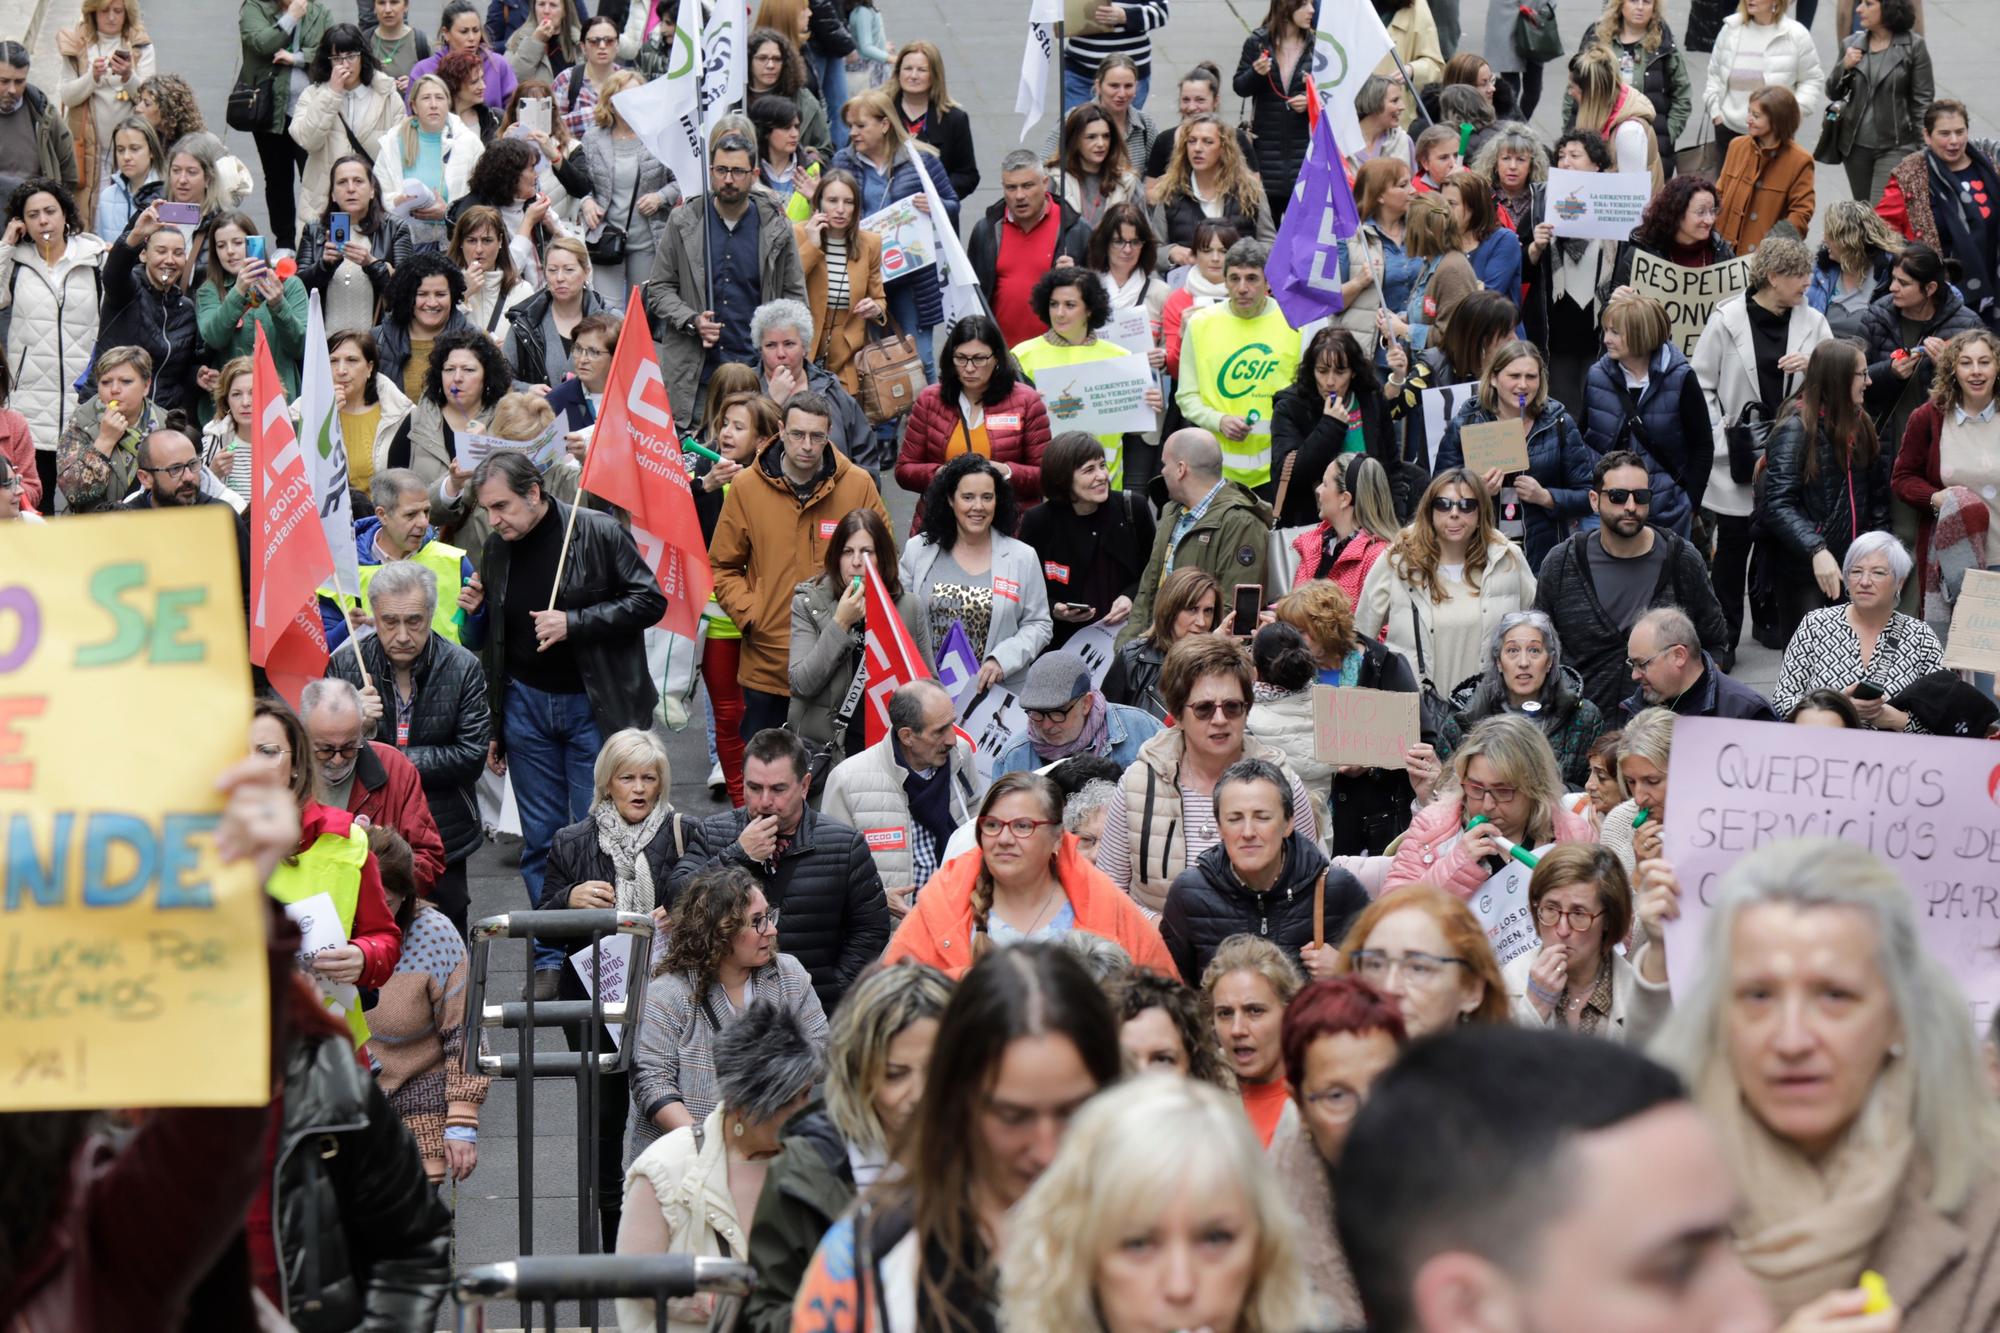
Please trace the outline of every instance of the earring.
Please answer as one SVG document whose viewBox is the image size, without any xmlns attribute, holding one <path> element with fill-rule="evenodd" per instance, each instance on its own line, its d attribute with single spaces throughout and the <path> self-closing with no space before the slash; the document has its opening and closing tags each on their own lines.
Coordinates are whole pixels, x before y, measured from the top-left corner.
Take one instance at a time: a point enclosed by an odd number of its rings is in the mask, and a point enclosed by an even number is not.
<svg viewBox="0 0 2000 1333">
<path fill-rule="evenodd" d="M 735 1121 L 732 1127 L 732 1136 L 740 1138 L 745 1132 L 745 1128 L 744 1123 L 740 1121 Z"/>
<path fill-rule="evenodd" d="M 1901 1059 L 1904 1054 L 1904 1047 L 1902 1042 L 1898 1041 L 1889 1046 L 1888 1055 L 1893 1059 Z"/>
</svg>

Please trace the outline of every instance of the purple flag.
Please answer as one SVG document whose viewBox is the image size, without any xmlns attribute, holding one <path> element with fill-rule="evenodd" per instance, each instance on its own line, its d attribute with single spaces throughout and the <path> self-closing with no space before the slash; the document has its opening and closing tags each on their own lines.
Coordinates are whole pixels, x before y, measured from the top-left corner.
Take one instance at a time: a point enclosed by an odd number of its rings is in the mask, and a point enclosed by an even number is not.
<svg viewBox="0 0 2000 1333">
<path fill-rule="evenodd" d="M 1342 311 L 1339 243 L 1353 237 L 1361 226 L 1358 211 L 1332 131 L 1331 117 L 1321 114 L 1313 128 L 1304 164 L 1282 223 L 1273 242 L 1266 271 L 1272 295 L 1295 328 Z"/>
<path fill-rule="evenodd" d="M 972 649 L 969 637 L 961 622 L 954 620 L 936 654 L 937 679 L 961 707 L 970 699 L 980 664 Z"/>
</svg>

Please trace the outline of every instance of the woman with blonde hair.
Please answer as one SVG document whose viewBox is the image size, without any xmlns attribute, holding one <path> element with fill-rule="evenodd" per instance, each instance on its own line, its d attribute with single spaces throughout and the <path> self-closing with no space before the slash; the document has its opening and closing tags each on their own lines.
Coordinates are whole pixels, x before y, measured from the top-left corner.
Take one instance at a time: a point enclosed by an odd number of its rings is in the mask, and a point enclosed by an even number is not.
<svg viewBox="0 0 2000 1333">
<path fill-rule="evenodd" d="M 1404 887 L 1378 898 L 1353 921 L 1340 944 L 1341 971 L 1367 981 L 1394 1001 L 1411 1041 L 1459 1024 L 1510 1024 L 1511 1016 L 1505 983 L 1484 926 L 1461 899 L 1426 881 Z"/>
<path fill-rule="evenodd" d="M 76 199 L 94 201 L 101 185 L 116 174 L 113 147 L 115 127 L 130 113 L 133 93 L 156 72 L 156 51 L 142 21 L 139 0 L 82 0 L 79 25 L 57 31 L 56 46 L 66 69 L 57 86 L 57 101 L 67 115 L 77 166 Z"/>
<path fill-rule="evenodd" d="M 616 94 L 643 82 L 635 71 L 618 71 L 603 82 L 591 126 L 582 139 L 582 153 L 593 191 L 579 202 L 577 220 L 600 252 L 592 274 L 593 287 L 611 310 L 622 310 L 631 289 L 643 286 L 653 271 L 654 257 L 671 208 L 680 201 L 681 193 L 670 171 L 641 140 L 615 104 Z"/>
<path fill-rule="evenodd" d="M 1147 194 L 1153 233 L 1160 247 L 1160 266 L 1163 273 L 1194 263 L 1195 226 L 1208 217 L 1235 226 L 1240 234 L 1269 243 L 1277 234 L 1261 180 L 1245 161 L 1236 137 L 1214 114 L 1201 113 L 1181 122 L 1166 172 Z"/>
<path fill-rule="evenodd" d="M 1369 570 L 1355 614 L 1355 627 L 1365 641 L 1381 638 L 1441 694 L 1479 671 L 1482 651 L 1503 616 L 1533 606 L 1537 584 L 1528 559 L 1495 525 L 1492 496 L 1481 480 L 1455 462 L 1447 465 L 1441 448 L 1438 473 L 1424 493 L 1412 522 L 1398 532 L 1387 553 Z M 1456 444 L 1455 428 L 1446 440 Z"/>
<path fill-rule="evenodd" d="M 1692 88 L 1686 58 L 1671 27 L 1665 21 L 1664 6 L 1655 0 L 1606 0 L 1597 24 L 1586 30 L 1579 52 L 1602 46 L 1616 57 L 1621 73 L 1628 65 L 1632 73 L 1624 80 L 1647 98 L 1653 109 L 1653 124 L 1662 169 L 1672 175 L 1672 155 L 1693 110 Z M 1566 95 L 1562 123 L 1592 128 L 1578 116 L 1574 98 Z"/>
<path fill-rule="evenodd" d="M 1629 878 L 1636 879 L 1641 862 L 1663 855 L 1666 819 L 1666 792 L 1676 714 L 1669 709 L 1656 706 L 1641 710 L 1620 732 L 1614 754 L 1614 785 L 1622 798 L 1603 815 L 1598 840 L 1618 858 Z"/>
<path fill-rule="evenodd" d="M 253 362 L 250 356 L 235 357 L 222 366 L 211 394 L 213 414 L 202 432 L 201 456 L 215 477 L 245 502 L 250 499 L 253 479 L 251 441 L 254 419 Z"/>
<path fill-rule="evenodd" d="M 1364 453 L 1347 453 L 1330 460 L 1314 492 L 1319 522 L 1298 532 L 1289 543 L 1297 561 L 1293 587 L 1321 578 L 1333 582 L 1356 603 L 1367 576 L 1399 532 L 1395 497 L 1387 470 L 1380 461 Z"/>
<path fill-rule="evenodd" d="M 1819 52 L 1805 25 L 1787 15 L 1790 0 L 1740 0 L 1737 11 L 1724 19 L 1708 64 L 1702 110 L 1715 127 L 1717 149 L 1725 155 L 1732 140 L 1748 132 L 1749 97 L 1760 88 L 1782 86 L 1794 93 L 1803 122 L 1817 121 L 1826 97 L 1826 82 Z"/>
<path fill-rule="evenodd" d="M 1768 845 L 1740 859 L 1725 875 L 1702 930 L 1701 959 L 1652 1052 L 1682 1075 L 1717 1136 L 1745 1204 L 1732 1223 L 1734 1249 L 1790 1328 L 1863 1329 L 1861 1279 L 1868 1270 L 1881 1274 L 1897 1306 L 1884 1326 L 1919 1333 L 1991 1328 L 2000 1320 L 2000 1179 L 1994 1174 L 2000 1119 L 1985 1080 L 1964 992 L 1926 942 L 1913 893 L 1904 878 L 1863 849 L 1833 839 L 1804 839 Z M 1669 898 L 1662 915 L 1675 915 L 1685 895 L 1670 869 L 1655 865 L 1642 879 L 1641 896 Z"/>
<path fill-rule="evenodd" d="M 1946 484 L 1947 467 L 1955 487 L 2000 485 L 2000 430 L 1992 410 L 2000 384 L 2000 336 L 1982 327 L 1956 334 L 1941 355 L 1929 398 L 1911 413 L 1892 472 L 1892 490 L 1919 517 L 1915 563 L 1922 576 L 1920 605 L 1927 619 L 1940 626 L 1948 624 L 1949 614 L 1939 579 L 1933 576 L 1932 532 L 1945 506 L 1957 504 Z M 1999 507 L 1988 497 L 1989 532 L 2000 531 Z M 2000 562 L 1989 553 L 1989 566 Z"/>
<path fill-rule="evenodd" d="M 1407 308 L 1412 284 L 1423 263 L 1405 253 L 1406 219 L 1413 196 L 1411 163 L 1404 158 L 1390 156 L 1362 163 L 1356 172 L 1353 190 L 1361 229 L 1341 247 L 1342 310 L 1333 321 L 1350 332 L 1373 357 L 1379 374 L 1387 371 L 1387 348 L 1379 337 L 1377 314 L 1386 311 L 1392 314 Z"/>
<path fill-rule="evenodd" d="M 449 84 L 434 73 L 418 76 L 409 89 L 410 114 L 382 137 L 376 149 L 374 170 L 383 207 L 394 210 L 399 202 L 416 195 L 416 185 L 428 192 L 431 201 L 411 211 L 408 220 L 412 239 L 417 245 L 440 246 L 446 240 L 446 220 L 450 205 L 468 194 L 472 174 L 485 149 L 479 135 L 451 112 L 453 99 Z"/>
<path fill-rule="evenodd" d="M 1506 865 L 1509 844 L 1531 850 L 1555 842 L 1596 842 L 1596 831 L 1585 817 L 1571 813 L 1563 806 L 1564 782 L 1548 740 L 1534 723 L 1519 715 L 1501 713 L 1479 723 L 1453 754 L 1445 793 L 1413 819 L 1386 878 L 1388 891 L 1419 882 L 1438 885 L 1465 899 L 1473 895 Z"/>
<path fill-rule="evenodd" d="M 1217 1333 L 1269 1333 L 1313 1327 L 1318 1315 L 1300 1257 L 1295 1219 L 1264 1152 L 1225 1092 L 1190 1080 L 1151 1075 L 1119 1086 L 1094 1099 L 1080 1111 L 1053 1162 L 1023 1199 L 1009 1225 L 1002 1263 L 1000 1327 L 1010 1333 L 1198 1327 Z M 1174 1171 L 1160 1171 L 1161 1160 L 1174 1161 Z"/>
<path fill-rule="evenodd" d="M 1215 1033 L 1236 1078 L 1242 1108 L 1262 1146 L 1268 1149 L 1277 1133 L 1297 1125 L 1299 1114 L 1287 1082 L 1282 1043 L 1282 1022 L 1285 1008 L 1306 982 L 1295 960 L 1274 942 L 1259 935 L 1236 934 L 1220 942 L 1202 975 L 1200 989 Z"/>
<path fill-rule="evenodd" d="M 1407 302 L 1400 312 L 1391 311 L 1386 318 L 1392 337 L 1406 341 L 1413 352 L 1421 352 L 1440 343 L 1460 302 L 1484 286 L 1464 252 L 1463 233 L 1447 202 L 1434 191 L 1413 197 L 1408 204 L 1403 245 L 1406 255 L 1420 263 L 1409 284 Z"/>
<path fill-rule="evenodd" d="M 1648 172 L 1657 191 L 1664 182 L 1661 146 L 1655 126 L 1655 107 L 1644 94 L 1625 82 L 1617 53 L 1607 45 L 1588 46 L 1571 60 L 1569 68 L 1569 94 L 1575 104 L 1575 125 L 1598 133 L 1612 153 L 1617 172 Z"/>
<path fill-rule="evenodd" d="M 1834 338 L 1859 338 L 1867 308 L 1888 293 L 1893 266 L 1907 243 L 1875 210 L 1870 199 L 1850 199 L 1831 202 L 1820 214 L 1822 244 L 1816 255 L 1807 303 L 1827 317 Z"/>
<path fill-rule="evenodd" d="M 983 798 L 974 821 L 979 851 L 957 857 L 937 870 L 897 929 L 883 957 L 887 963 L 911 957 L 957 978 L 996 946 L 1032 940 L 1058 940 L 1075 930 L 1086 930 L 1119 943 L 1137 964 L 1174 977 L 1179 974 L 1155 927 L 1128 897 L 1078 850 L 1075 837 L 1062 831 L 1062 796 L 1049 779 L 1033 772 L 1012 772 L 996 779 Z"/>
</svg>

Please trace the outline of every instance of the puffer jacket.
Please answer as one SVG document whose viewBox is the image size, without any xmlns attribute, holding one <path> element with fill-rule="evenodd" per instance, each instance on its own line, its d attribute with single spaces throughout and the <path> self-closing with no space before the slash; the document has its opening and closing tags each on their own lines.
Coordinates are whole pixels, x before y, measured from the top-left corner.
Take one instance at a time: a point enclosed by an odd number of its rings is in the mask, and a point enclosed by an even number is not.
<svg viewBox="0 0 2000 1333">
<path fill-rule="evenodd" d="M 1337 944 L 1349 923 L 1370 902 L 1366 891 L 1349 872 L 1331 865 L 1316 843 L 1295 832 L 1286 837 L 1280 874 L 1269 890 L 1253 891 L 1236 875 L 1221 844 L 1209 848 L 1175 879 L 1169 889 L 1160 923 L 1161 935 L 1183 978 L 1200 978 L 1222 942 L 1233 935 L 1250 934 L 1270 940 L 1303 965 L 1302 948 L 1314 942 L 1314 891 L 1322 873 L 1326 877 L 1324 901 L 1324 941 Z"/>
<path fill-rule="evenodd" d="M 554 299 L 545 288 L 508 313 L 509 328 L 506 340 L 506 350 L 517 380 L 530 384 L 549 384 L 546 362 L 547 337 L 543 325 Z M 584 317 L 611 311 L 593 287 L 585 287 L 580 311 Z"/>
<path fill-rule="evenodd" d="M 667 610 L 666 598 L 629 535 L 610 517 L 583 508 L 572 515 L 570 505 L 551 496 L 555 521 L 572 524 L 568 558 L 556 601 L 568 614 L 569 635 L 594 718 L 603 736 L 627 727 L 649 728 L 658 696 L 643 650 L 642 631 L 658 623 Z M 505 754 L 504 707 L 507 618 L 504 613 L 511 545 L 493 533 L 486 540 L 483 576 L 490 613 L 486 655 L 488 711 L 494 737 Z"/>
<path fill-rule="evenodd" d="M 985 427 L 989 436 L 992 460 L 1008 465 L 1011 484 L 1023 510 L 1041 500 L 1040 476 L 1042 455 L 1052 435 L 1044 401 L 1033 385 L 1022 378 L 1006 396 L 985 408 Z M 961 419 L 958 402 L 946 402 L 939 387 L 933 383 L 918 394 L 908 415 L 894 468 L 897 485 L 920 496 L 947 461 L 946 448 Z M 921 527 L 921 507 L 912 522 Z"/>
<path fill-rule="evenodd" d="M 1637 409 L 1636 424 L 1626 406 L 1625 371 L 1608 353 L 1591 364 L 1585 375 L 1585 396 L 1578 424 L 1585 444 L 1599 457 L 1617 450 L 1632 450 L 1645 459 L 1653 496 L 1649 512 L 1650 522 L 1685 538 L 1691 536 L 1694 514 L 1700 509 L 1714 461 L 1714 428 L 1692 367 L 1671 340 L 1659 347 L 1649 367 L 1646 387 L 1633 397 Z"/>
<path fill-rule="evenodd" d="M 1676 143 L 1693 110 L 1692 89 L 1686 59 L 1671 28 L 1663 23 L 1660 28 L 1658 49 L 1649 52 L 1643 42 L 1630 47 L 1614 43 L 1613 52 L 1623 60 L 1628 54 L 1634 63 L 1629 84 L 1646 95 L 1654 110 L 1653 122 L 1662 164 L 1671 173 Z M 1579 54 L 1603 43 L 1593 22 L 1585 30 L 1578 48 Z M 1573 125 L 1576 117 L 1575 99 L 1565 92 L 1561 122 L 1566 126 Z"/>
<path fill-rule="evenodd" d="M 477 133 L 456 116 L 447 116 L 442 137 L 445 202 L 450 205 L 468 194 L 471 175 L 485 148 Z M 374 173 L 383 207 L 390 210 L 401 194 L 410 167 L 405 155 L 404 130 L 415 126 L 415 117 L 402 117 L 386 130 L 372 150 L 375 155 Z M 427 228 L 442 228 L 443 222 L 419 223 Z"/>
<path fill-rule="evenodd" d="M 836 763 L 844 756 L 845 737 L 834 735 L 834 723 L 861 662 L 861 621 L 852 632 L 840 630 L 833 614 L 837 599 L 824 574 L 797 585 L 792 600 L 790 653 L 788 671 L 792 697 L 786 727 L 813 745 L 836 744 Z M 917 603 L 906 591 L 895 607 L 906 626 L 916 624 Z M 855 716 L 862 716 L 863 703 L 856 703 Z M 928 644 L 919 642 L 919 651 L 928 654 Z M 931 659 L 926 655 L 925 664 L 935 670 Z"/>
<path fill-rule="evenodd" d="M 911 848 L 912 820 L 905 784 L 909 771 L 898 760 L 893 739 L 889 737 L 845 760 L 832 770 L 823 789 L 821 815 L 860 832 L 884 886 L 924 888 L 914 883 Z M 949 809 L 960 826 L 974 819 L 985 786 L 974 767 L 970 743 L 957 738 L 949 762 Z"/>
<path fill-rule="evenodd" d="M 96 236 L 83 233 L 71 235 L 64 253 L 52 268 L 43 261 L 32 243 L 25 240 L 0 252 L 0 308 L 12 309 L 7 358 L 12 390 L 9 405 L 27 417 L 38 450 L 53 450 L 76 405 L 71 386 L 91 367 L 104 293 L 104 264 L 110 248 Z"/>
<path fill-rule="evenodd" d="M 1803 126 L 1817 123 L 1826 95 L 1825 73 L 1818 50 L 1806 29 L 1794 18 L 1779 17 L 1764 47 L 1759 68 L 1764 86 L 1783 86 L 1795 94 Z M 1753 88 L 1738 86 L 1733 82 L 1749 21 L 1740 12 L 1723 19 L 1707 70 L 1702 109 L 1705 119 L 1720 118 L 1722 123 L 1739 136 L 1747 131 L 1748 100 Z"/>
<path fill-rule="evenodd" d="M 759 1277 L 745 1305 L 745 1318 L 752 1333 L 791 1333 L 793 1302 L 823 1235 L 855 1199 L 856 1188 L 848 1145 L 824 1109 L 815 1104 L 785 1124 L 779 1155 L 770 1165 L 749 1232 L 749 1258 Z"/>
<path fill-rule="evenodd" d="M 783 911 L 779 947 L 806 969 L 823 1009 L 830 1014 L 858 975 L 879 957 L 890 936 L 890 924 L 882 883 L 860 831 L 808 807 L 793 838 L 771 863 L 751 862 L 737 840 L 748 820 L 746 810 L 724 811 L 688 829 L 687 850 L 672 872 L 670 891 L 677 897 L 697 870 L 712 863 L 747 870 L 760 884 L 770 906 Z"/>
<path fill-rule="evenodd" d="M 1233 91 L 1248 102 L 1255 153 L 1254 162 L 1275 216 L 1280 218 L 1302 168 L 1311 132 L 1307 114 L 1291 110 L 1288 98 L 1304 93 L 1311 77 L 1315 52 L 1306 49 L 1296 62 L 1290 81 L 1280 88 L 1275 43 L 1266 27 L 1257 27 L 1244 39 L 1232 83 Z M 1273 60 L 1269 73 L 1260 75 L 1253 66 L 1268 51 Z"/>
<path fill-rule="evenodd" d="M 144 348 L 153 360 L 152 397 L 162 411 L 179 409 L 194 412 L 196 404 L 207 397 L 196 384 L 195 375 L 207 350 L 199 333 L 198 300 L 176 284 L 164 290 L 156 288 L 139 263 L 139 250 L 122 240 L 110 247 L 104 266 L 103 309 L 99 316 L 97 340 L 82 386 L 87 393 L 95 391 L 95 357 L 113 347 L 130 345 Z M 281 366 L 285 362 L 284 350 L 274 346 L 273 357 Z M 289 361 L 295 366 L 298 358 L 294 349 Z"/>
<path fill-rule="evenodd" d="M 1872 303 L 1862 317 L 1861 335 L 1868 364 L 1869 382 L 1864 403 L 1869 415 L 1883 423 L 1883 450 L 1893 462 L 1902 431 L 1889 428 L 1907 422 L 1908 414 L 1928 399 L 1935 372 L 1931 359 L 1923 350 L 1924 341 L 1932 336 L 1947 341 L 1962 332 L 1983 327 L 1980 318 L 1965 302 L 1958 291 L 1947 285 L 1938 292 L 1934 314 L 1907 343 L 1901 333 L 1901 316 L 1888 295 Z M 1915 358 L 1915 371 L 1906 379 L 1893 369 L 1899 351 Z"/>
<path fill-rule="evenodd" d="M 1591 516 L 1587 498 L 1596 456 L 1587 446 L 1565 406 L 1550 398 L 1527 433 L 1528 472 L 1550 493 L 1555 502 L 1553 510 L 1534 504 L 1524 504 L 1525 550 L 1531 569 L 1566 535 L 1573 522 Z M 1460 435 L 1465 426 L 1497 420 L 1496 415 L 1482 406 L 1476 396 L 1465 403 L 1443 433 L 1435 458 L 1434 475 L 1464 465 Z"/>
<path fill-rule="evenodd" d="M 1385 893 L 1415 883 L 1431 883 L 1462 899 L 1472 897 L 1497 871 L 1485 861 L 1471 859 L 1460 849 L 1466 818 L 1460 797 L 1440 798 L 1416 816 L 1402 842 L 1388 874 Z M 1596 830 L 1585 816 L 1571 813 L 1559 800 L 1551 808 L 1555 842 L 1596 842 Z"/>
<path fill-rule="evenodd" d="M 911 143 L 897 153 L 886 174 L 849 146 L 834 153 L 831 166 L 851 172 L 861 184 L 864 200 L 861 210 L 865 215 L 926 191 L 920 171 L 928 178 L 949 218 L 933 225 L 948 225 L 956 232 L 959 225 L 960 200 L 938 155 Z M 915 295 L 920 327 L 929 328 L 943 321 L 943 305 L 938 271 L 935 264 L 886 284 L 891 288 L 908 287 Z"/>
<path fill-rule="evenodd" d="M 1888 530 L 1890 509 L 1889 460 L 1879 447 L 1871 461 L 1839 469 L 1831 441 L 1822 432 L 1814 447 L 1818 463 L 1811 477 L 1806 476 L 1807 448 L 1805 424 L 1797 414 L 1788 414 L 1768 437 L 1762 503 L 1756 520 L 1760 534 L 1774 539 L 1792 578 L 1811 579 L 1810 561 L 1822 549 L 1842 560 L 1852 540 L 1863 532 Z"/>
<path fill-rule="evenodd" d="M 300 174 L 299 215 L 314 218 L 327 211 L 333 166 L 340 158 L 359 153 L 373 162 L 379 154 L 383 138 L 403 120 L 404 108 L 392 77 L 379 69 L 367 89 L 360 115 L 348 115 L 346 95 L 334 89 L 330 82 L 309 84 L 294 108 L 287 133 L 308 154 Z M 278 243 L 282 246 L 294 238 L 281 238 Z"/>
<path fill-rule="evenodd" d="M 1566 664 L 1559 667 L 1557 698 L 1532 719 L 1550 742 L 1568 790 L 1581 791 L 1589 775 L 1588 756 L 1590 747 L 1605 728 L 1602 711 L 1590 699 L 1583 697 L 1584 680 L 1576 670 Z M 1460 683 L 1449 697 L 1453 712 L 1440 728 L 1434 747 L 1440 761 L 1447 761 L 1477 724 L 1501 710 L 1493 709 L 1475 712 L 1473 706 L 1483 676 L 1473 676 Z"/>
<path fill-rule="evenodd" d="M 398 747 L 395 709 L 386 705 L 373 738 L 397 749 L 417 768 L 448 864 L 460 864 L 484 843 L 476 793 L 491 729 L 485 677 L 476 655 L 434 633 L 414 665 L 414 695 L 407 741 Z M 392 691 L 396 673 L 377 635 L 361 639 L 361 652 L 371 677 L 386 697 Z M 334 654 L 327 673 L 361 688 L 362 678 L 352 651 Z"/>
<path fill-rule="evenodd" d="M 345 1035 L 297 1040 L 285 1059 L 282 1126 L 278 1134 L 270 1198 L 284 1308 L 299 1333 L 349 1333 L 357 1329 L 427 1329 L 433 1327 L 451 1279 L 452 1219 L 427 1179 L 418 1146 L 377 1083 L 360 1066 Z"/>
<path fill-rule="evenodd" d="M 1389 542 L 1367 530 L 1358 528 L 1342 547 L 1329 522 L 1322 522 L 1297 534 L 1291 544 L 1299 559 L 1294 586 L 1315 580 L 1328 540 L 1340 546 L 1326 576 L 1347 594 L 1350 605 L 1357 604 L 1367 577 L 1376 562 L 1388 550 Z"/>
</svg>

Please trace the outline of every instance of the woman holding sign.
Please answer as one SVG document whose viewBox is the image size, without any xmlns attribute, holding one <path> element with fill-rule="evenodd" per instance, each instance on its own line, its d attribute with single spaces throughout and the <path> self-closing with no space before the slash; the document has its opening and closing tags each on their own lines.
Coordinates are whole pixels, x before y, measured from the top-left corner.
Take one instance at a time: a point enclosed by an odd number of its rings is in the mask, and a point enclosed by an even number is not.
<svg viewBox="0 0 2000 1333">
<path fill-rule="evenodd" d="M 1444 796 L 1418 814 L 1405 835 L 1387 877 L 1387 891 L 1418 883 L 1435 884 L 1468 899 L 1504 867 L 1512 849 L 1532 849 L 1553 842 L 1596 842 L 1596 832 L 1585 817 L 1571 813 L 1562 805 L 1563 781 L 1550 745 L 1536 725 L 1520 715 L 1499 715 L 1480 723 L 1457 751 L 1451 763 L 1456 794 Z"/>
<path fill-rule="evenodd" d="M 499 347 L 483 332 L 468 326 L 444 334 L 434 342 L 423 392 L 389 450 L 389 466 L 410 466 L 429 484 L 456 467 L 465 474 L 459 484 L 469 481 L 472 464 L 458 458 L 457 436 L 461 434 L 487 434 L 482 424 L 509 390 L 513 376 Z"/>
<path fill-rule="evenodd" d="M 1131 356 L 1126 348 L 1094 333 L 1108 321 L 1112 310 L 1109 296 L 1098 274 L 1077 265 L 1057 266 L 1041 276 L 1030 295 L 1030 305 L 1036 317 L 1049 325 L 1049 332 L 1012 347 L 1012 357 L 1032 385 L 1038 377 L 1049 378 L 1064 367 Z M 1097 436 L 1105 448 L 1112 486 L 1123 486 L 1125 434 L 1115 432 Z M 1157 413 L 1163 406 L 1164 399 L 1157 385 L 1145 389 L 1144 405 Z M 962 329 L 968 321 L 962 321 L 954 330 Z"/>
<path fill-rule="evenodd" d="M 1927 945 L 1913 884 L 1846 841 L 1814 839 L 1763 846 L 1732 866 L 1701 928 L 1701 956 L 1654 1050 L 1686 1080 L 1721 1145 L 1746 1203 L 1732 1222 L 1733 1247 L 1791 1329 L 1953 1333 L 2000 1324 L 2000 1176 L 1994 1164 L 2000 1126 L 1984 1076 L 1965 992 Z M 1666 867 L 1650 867 L 1641 879 L 1640 902 L 1666 895 L 1668 917 L 1689 900 Z M 1863 1314 L 1885 1295 L 1893 1312 Z"/>
</svg>

